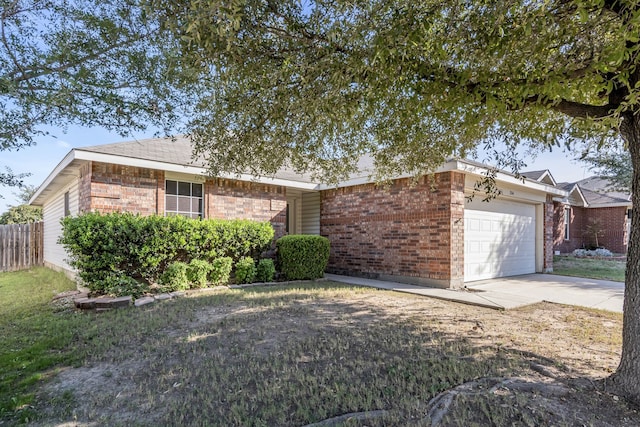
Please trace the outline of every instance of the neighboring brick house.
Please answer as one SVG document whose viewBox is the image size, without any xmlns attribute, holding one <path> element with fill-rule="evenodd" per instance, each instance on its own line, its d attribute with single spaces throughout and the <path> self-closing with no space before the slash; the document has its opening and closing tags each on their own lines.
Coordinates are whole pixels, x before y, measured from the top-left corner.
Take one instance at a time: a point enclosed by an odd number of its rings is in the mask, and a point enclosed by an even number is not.
<svg viewBox="0 0 640 427">
<path fill-rule="evenodd" d="M 630 217 L 629 213 L 632 206 L 630 194 L 614 189 L 612 183 L 604 177 L 590 177 L 574 183 L 559 183 L 554 185 L 568 193 L 567 197 L 554 198 L 554 234 L 553 241 L 554 251 L 561 253 L 569 253 L 576 249 L 583 248 L 589 249 L 597 247 L 603 247 L 615 253 L 625 254 L 627 250 L 630 228 Z M 538 180 L 537 176 L 543 177 L 542 172 L 546 173 L 546 179 L 553 179 L 548 171 L 535 171 L 522 174 L 529 178 Z"/>
<path fill-rule="evenodd" d="M 413 180 L 406 176 L 399 176 L 388 185 L 378 186 L 369 178 L 371 162 L 363 159 L 361 172 L 335 186 L 315 182 L 310 177 L 283 170 L 270 177 L 257 177 L 248 175 L 207 177 L 205 163 L 192 159 L 190 141 L 180 138 L 176 140 L 152 139 L 73 149 L 52 172 L 32 198 L 31 203 L 43 207 L 45 234 L 44 259 L 49 266 L 68 270 L 64 249 L 56 242 L 61 232 L 60 218 L 92 211 L 106 212 L 125 211 L 143 214 L 178 215 L 200 218 L 245 218 L 271 222 L 278 237 L 288 233 L 320 234 L 330 239 L 331 249 L 328 271 L 338 273 L 395 280 L 432 286 L 457 288 L 469 281 L 552 270 L 554 197 L 567 198 L 568 193 L 546 182 L 518 178 L 500 171 L 495 177 L 502 195 L 488 203 L 467 199 L 479 178 L 487 172 L 488 166 L 469 161 L 450 160 L 432 175 Z"/>
</svg>

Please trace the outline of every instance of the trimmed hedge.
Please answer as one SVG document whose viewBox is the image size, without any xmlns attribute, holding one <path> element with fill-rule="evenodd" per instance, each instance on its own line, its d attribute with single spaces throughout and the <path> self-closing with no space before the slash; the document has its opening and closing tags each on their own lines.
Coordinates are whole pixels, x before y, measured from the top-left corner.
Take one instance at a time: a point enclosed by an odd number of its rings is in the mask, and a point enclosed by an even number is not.
<svg viewBox="0 0 640 427">
<path fill-rule="evenodd" d="M 276 269 L 273 260 L 269 258 L 260 259 L 257 265 L 256 270 L 256 280 L 259 282 L 272 282 L 275 277 Z"/>
<path fill-rule="evenodd" d="M 189 289 L 190 282 L 188 276 L 188 264 L 178 261 L 169 265 L 160 277 L 159 282 L 163 291 L 165 292 L 182 291 Z"/>
<path fill-rule="evenodd" d="M 233 264 L 232 258 L 228 257 L 215 258 L 211 264 L 210 280 L 213 285 L 225 285 L 229 283 L 230 275 L 232 270 Z"/>
<path fill-rule="evenodd" d="M 62 220 L 63 233 L 59 240 L 69 255 L 68 263 L 78 270 L 79 277 L 95 292 L 104 291 L 101 281 L 114 282 L 110 277 L 114 274 L 123 275 L 148 284 L 158 280 L 169 264 L 176 262 L 188 263 L 195 259 L 211 262 L 219 257 L 230 257 L 234 262 L 245 256 L 257 257 L 269 248 L 274 236 L 274 230 L 269 222 L 258 222 L 247 220 L 204 220 L 190 219 L 179 216 L 166 217 L 158 216 L 141 216 L 128 213 L 113 213 L 109 214 L 90 213 L 75 217 L 67 217 Z M 224 273 L 216 282 L 224 278 Z"/>
<path fill-rule="evenodd" d="M 204 288 L 207 284 L 208 276 L 212 268 L 212 264 L 206 261 L 197 259 L 193 259 L 188 265 L 187 272 L 187 277 L 192 286 L 197 287 Z"/>
<path fill-rule="evenodd" d="M 236 263 L 235 268 L 235 275 L 236 283 L 241 284 L 249 283 L 253 283 L 256 275 L 256 268 L 254 259 L 250 257 L 243 257 Z"/>
<path fill-rule="evenodd" d="M 298 280 L 322 278 L 325 270 L 328 263 L 330 248 L 329 240 L 325 237 L 313 235 L 289 235 L 279 238 L 276 243 L 278 263 L 282 274 L 288 280 Z"/>
</svg>

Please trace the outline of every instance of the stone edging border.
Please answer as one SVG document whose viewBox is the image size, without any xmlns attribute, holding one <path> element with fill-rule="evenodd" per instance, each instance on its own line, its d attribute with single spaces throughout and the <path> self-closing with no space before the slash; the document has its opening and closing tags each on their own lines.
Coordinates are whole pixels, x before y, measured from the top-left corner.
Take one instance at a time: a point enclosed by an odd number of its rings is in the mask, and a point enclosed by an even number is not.
<svg viewBox="0 0 640 427">
<path fill-rule="evenodd" d="M 188 294 L 195 294 L 221 288 L 236 289 L 244 289 L 258 287 L 283 286 L 307 283 L 319 283 L 329 281 L 325 278 L 310 280 L 300 280 L 277 282 L 266 282 L 247 284 L 221 286 L 205 288 L 195 289 L 187 291 L 179 291 L 154 295 L 148 295 L 135 299 L 131 295 L 119 297 L 111 297 L 105 296 L 90 298 L 88 292 L 82 290 L 70 291 L 64 292 L 54 296 L 53 300 L 64 298 L 71 298 L 76 308 L 83 310 L 94 310 L 97 312 L 107 311 L 113 309 L 129 307 L 131 306 L 138 307 L 144 306 L 155 302 L 168 300 L 184 296 Z"/>
</svg>

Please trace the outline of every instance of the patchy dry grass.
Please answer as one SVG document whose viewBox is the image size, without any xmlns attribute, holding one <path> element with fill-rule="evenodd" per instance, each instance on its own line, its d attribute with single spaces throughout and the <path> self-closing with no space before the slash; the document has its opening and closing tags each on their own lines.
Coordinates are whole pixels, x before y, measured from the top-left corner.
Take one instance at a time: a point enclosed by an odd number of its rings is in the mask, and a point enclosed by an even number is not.
<svg viewBox="0 0 640 427">
<path fill-rule="evenodd" d="M 211 290 L 143 308 L 79 315 L 67 311 L 53 316 L 51 322 L 64 321 L 74 338 L 63 351 L 73 351 L 78 359 L 62 360 L 55 370 L 43 366 L 41 378 L 30 386 L 36 397 L 30 404 L 30 415 L 40 418 L 35 424 L 130 425 L 300 426 L 348 413 L 384 410 L 380 417 L 366 421 L 348 420 L 343 425 L 427 425 L 428 402 L 441 392 L 480 378 L 516 377 L 539 382 L 550 372 L 570 390 L 560 408 L 542 394 L 523 393 L 507 386 L 498 388 L 490 398 L 462 393 L 442 421 L 442 425 L 614 425 L 637 425 L 640 420 L 635 412 L 590 384 L 614 369 L 619 356 L 621 315 L 542 303 L 516 311 L 501 312 L 401 294 L 329 283 L 280 287 Z M 5 421 L 17 421 L 6 414 Z"/>
<path fill-rule="evenodd" d="M 625 261 L 600 259 L 583 258 L 579 258 L 569 255 L 554 256 L 554 269 L 553 274 L 615 281 L 624 282 L 625 276 L 626 265 Z"/>
</svg>

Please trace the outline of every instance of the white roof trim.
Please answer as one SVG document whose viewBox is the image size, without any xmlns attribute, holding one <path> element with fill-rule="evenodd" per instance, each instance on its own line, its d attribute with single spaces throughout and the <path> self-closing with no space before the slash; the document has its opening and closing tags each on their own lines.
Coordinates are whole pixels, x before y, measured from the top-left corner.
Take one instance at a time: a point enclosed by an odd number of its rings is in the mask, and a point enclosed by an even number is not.
<svg viewBox="0 0 640 427">
<path fill-rule="evenodd" d="M 497 181 L 521 186 L 559 196 L 567 197 L 567 192 L 552 186 L 530 179 L 522 179 L 503 172 L 499 172 L 495 175 Z M 479 176 L 481 176 L 490 170 L 488 167 L 462 160 L 450 160 L 433 172 L 438 173 L 450 171 L 458 171 Z M 363 175 L 361 176 L 352 178 L 341 182 L 334 186 L 326 184 L 318 184 L 317 190 L 324 190 L 372 183 L 371 175 Z M 402 174 L 392 179 L 409 178 L 415 176 L 411 174 Z"/>
<path fill-rule="evenodd" d="M 552 181 L 552 185 L 554 186 L 558 184 L 557 183 L 553 176 L 551 174 L 549 170 L 548 169 L 536 180 L 540 182 L 546 177 L 547 177 Z"/>
<path fill-rule="evenodd" d="M 589 204 L 586 199 L 581 189 L 578 184 L 575 184 L 573 188 L 569 191 L 569 194 L 577 190 L 578 193 L 583 202 L 583 207 L 589 207 Z"/>
<path fill-rule="evenodd" d="M 34 202 L 40 195 L 51 183 L 55 179 L 75 158 L 75 150 L 71 150 L 60 162 L 47 177 L 39 187 L 30 199 L 28 203 L 30 204 Z"/>
<path fill-rule="evenodd" d="M 498 171 L 496 174 L 496 181 L 522 186 L 541 191 L 558 196 L 566 196 L 567 192 L 552 186 L 528 178 L 522 179 L 506 173 Z M 449 170 L 456 170 L 475 175 L 480 176 L 491 170 L 488 167 L 462 160 L 455 160 L 455 168 Z M 446 165 L 453 162 L 448 162 Z"/>
</svg>

